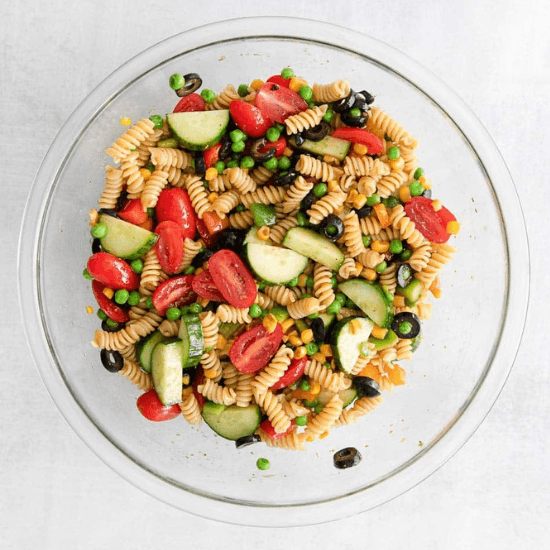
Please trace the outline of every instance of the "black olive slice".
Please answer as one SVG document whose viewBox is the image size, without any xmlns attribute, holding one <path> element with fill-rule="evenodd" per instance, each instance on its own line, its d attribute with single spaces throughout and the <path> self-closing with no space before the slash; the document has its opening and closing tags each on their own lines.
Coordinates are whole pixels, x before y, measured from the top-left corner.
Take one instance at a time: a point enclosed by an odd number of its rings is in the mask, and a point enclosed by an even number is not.
<svg viewBox="0 0 550 550">
<path fill-rule="evenodd" d="M 361 90 L 363 91 L 359 92 L 365 99 L 367 104 L 370 105 L 375 102 L 375 97 L 367 91 L 365 90 Z"/>
<path fill-rule="evenodd" d="M 109 372 L 114 373 L 118 372 L 123 368 L 124 364 L 124 360 L 122 356 L 118 351 L 102 349 L 100 353 L 101 360 L 103 365 Z"/>
<path fill-rule="evenodd" d="M 294 138 L 296 146 L 299 147 L 305 142 L 305 138 L 304 137 L 301 133 L 296 133 L 298 134 L 295 134 Z"/>
<path fill-rule="evenodd" d="M 354 447 L 347 447 L 336 452 L 333 456 L 334 466 L 339 469 L 346 469 L 358 465 L 362 459 L 360 452 Z"/>
<path fill-rule="evenodd" d="M 231 140 L 226 138 L 223 142 L 221 148 L 220 148 L 218 153 L 219 157 L 220 160 L 224 160 L 228 158 L 232 155 L 232 150 L 231 148 L 232 144 Z"/>
<path fill-rule="evenodd" d="M 184 97 L 196 91 L 202 84 L 202 80 L 200 76 L 196 73 L 189 73 L 184 76 L 185 83 L 183 87 L 175 91 L 178 97 Z"/>
<path fill-rule="evenodd" d="M 113 209 L 101 208 L 98 210 L 98 214 L 103 214 L 111 216 L 117 218 L 119 217 L 117 211 Z"/>
<path fill-rule="evenodd" d="M 412 339 L 416 337 L 420 334 L 421 326 L 420 320 L 417 315 L 411 312 L 402 312 L 395 315 L 390 328 L 395 332 L 398 337 L 402 339 Z M 405 332 L 404 322 L 408 324 L 407 331 Z"/>
<path fill-rule="evenodd" d="M 250 435 L 241 437 L 235 441 L 235 445 L 237 449 L 240 449 L 259 442 L 262 440 L 258 434 L 252 434 Z"/>
<path fill-rule="evenodd" d="M 364 95 L 360 92 L 356 92 L 355 95 L 355 99 L 354 103 L 353 108 L 357 108 L 363 111 L 364 110 L 368 110 L 369 108 L 368 104 Z"/>
<path fill-rule="evenodd" d="M 197 369 L 197 367 L 190 367 L 183 369 L 183 388 L 188 387 L 192 385 L 194 381 L 196 375 Z"/>
<path fill-rule="evenodd" d="M 330 129 L 330 125 L 326 121 L 322 121 L 318 125 L 308 129 L 303 132 L 303 136 L 307 139 L 314 142 L 322 140 L 329 133 Z"/>
<path fill-rule="evenodd" d="M 203 263 L 207 261 L 213 256 L 214 252 L 211 249 L 207 249 L 202 252 L 199 252 L 194 258 L 192 264 L 194 267 L 198 267 L 202 266 Z"/>
<path fill-rule="evenodd" d="M 311 190 L 302 200 L 300 204 L 300 210 L 304 212 L 308 210 L 312 207 L 315 196 Z"/>
<path fill-rule="evenodd" d="M 432 198 L 432 191 L 431 189 L 427 189 L 422 193 L 422 197 L 423 196 L 427 198 Z"/>
<path fill-rule="evenodd" d="M 253 142 L 250 149 L 250 153 L 253 159 L 259 162 L 264 162 L 270 159 L 274 156 L 276 152 L 276 148 L 274 147 L 269 148 L 266 152 L 262 153 L 259 152 L 259 148 L 260 149 L 267 145 L 267 141 L 265 137 L 263 137 L 258 139 Z"/>
<path fill-rule="evenodd" d="M 93 255 L 94 254 L 100 252 L 101 252 L 101 243 L 100 239 L 96 238 L 95 237 L 92 241 L 92 245 L 91 246 Z"/>
<path fill-rule="evenodd" d="M 324 322 L 321 318 L 317 318 L 312 320 L 310 327 L 313 333 L 313 337 L 316 342 L 324 343 L 326 335 L 326 330 Z"/>
<path fill-rule="evenodd" d="M 347 97 L 337 101 L 333 103 L 333 110 L 338 113 L 343 113 L 349 110 L 354 106 L 355 100 L 355 96 L 352 90 Z"/>
<path fill-rule="evenodd" d="M 408 285 L 412 277 L 412 270 L 409 264 L 404 263 L 399 266 L 397 273 L 397 282 L 400 288 L 404 288 Z"/>
<path fill-rule="evenodd" d="M 126 202 L 128 196 L 128 192 L 124 189 L 120 194 L 117 200 L 116 209 L 117 211 L 121 210 L 124 206 Z"/>
<path fill-rule="evenodd" d="M 240 250 L 241 247 L 246 235 L 246 231 L 243 231 L 232 228 L 227 228 L 229 229 L 224 230 L 219 239 L 216 243 L 214 247 L 216 250 L 223 249 L 230 249 L 236 251 Z"/>
<path fill-rule="evenodd" d="M 344 222 L 337 216 L 332 214 L 325 218 L 321 224 L 320 229 L 321 234 L 331 241 L 336 241 L 343 235 L 344 229 Z"/>
<path fill-rule="evenodd" d="M 285 174 L 280 175 L 275 181 L 276 185 L 280 186 L 284 186 L 289 185 L 293 183 L 297 175 L 297 173 L 293 171 L 290 171 Z"/>
<path fill-rule="evenodd" d="M 372 207 L 368 205 L 364 205 L 362 208 L 358 209 L 354 209 L 360 220 L 361 219 L 362 219 L 369 216 L 370 215 L 372 211 Z"/>
<path fill-rule="evenodd" d="M 353 380 L 353 384 L 359 393 L 363 395 L 368 398 L 376 397 L 376 396 L 380 395 L 379 384 L 373 379 L 369 377 L 363 376 L 356 376 Z"/>
<path fill-rule="evenodd" d="M 103 331 L 108 332 L 116 332 L 120 330 L 120 327 L 111 327 L 107 322 L 107 320 L 103 320 L 101 324 L 101 327 Z"/>
<path fill-rule="evenodd" d="M 348 126 L 355 127 L 364 127 L 366 123 L 366 117 L 362 115 L 361 116 L 353 117 L 348 114 L 350 113 L 342 113 L 341 118 L 342 122 Z"/>
<path fill-rule="evenodd" d="M 197 175 L 204 175 L 206 171 L 206 165 L 202 152 L 197 152 L 199 153 L 196 153 L 194 158 L 195 166 L 195 171 Z"/>
</svg>

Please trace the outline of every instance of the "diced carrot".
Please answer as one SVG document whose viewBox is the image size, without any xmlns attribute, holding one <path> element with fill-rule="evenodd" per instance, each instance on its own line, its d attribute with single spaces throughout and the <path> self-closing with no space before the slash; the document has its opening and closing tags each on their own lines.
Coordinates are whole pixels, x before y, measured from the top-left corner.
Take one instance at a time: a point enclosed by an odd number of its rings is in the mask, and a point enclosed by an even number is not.
<svg viewBox="0 0 550 550">
<path fill-rule="evenodd" d="M 394 363 L 393 368 L 387 367 L 384 369 L 394 386 L 404 385 L 406 382 L 406 371 L 399 366 L 398 364 Z"/>
<path fill-rule="evenodd" d="M 385 205 L 383 203 L 379 203 L 375 205 L 374 204 L 373 208 L 380 223 L 381 227 L 385 228 L 390 225 L 390 221 L 388 212 Z"/>
</svg>

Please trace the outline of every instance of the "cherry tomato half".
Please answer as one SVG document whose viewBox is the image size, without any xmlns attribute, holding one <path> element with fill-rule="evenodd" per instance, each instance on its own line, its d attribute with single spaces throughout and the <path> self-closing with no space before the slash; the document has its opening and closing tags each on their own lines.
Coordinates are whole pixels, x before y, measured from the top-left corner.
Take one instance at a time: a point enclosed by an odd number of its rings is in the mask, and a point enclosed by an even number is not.
<svg viewBox="0 0 550 550">
<path fill-rule="evenodd" d="M 221 142 L 208 149 L 203 152 L 203 156 L 207 169 L 214 166 L 219 159 L 219 152 L 222 146 Z"/>
<path fill-rule="evenodd" d="M 99 306 L 106 314 L 111 319 L 119 323 L 125 323 L 130 319 L 127 311 L 118 306 L 114 301 L 106 296 L 102 291 L 107 287 L 99 282 L 94 280 L 92 283 L 92 291 Z"/>
<path fill-rule="evenodd" d="M 182 263 L 183 257 L 183 240 L 179 226 L 176 222 L 167 220 L 159 223 L 155 229 L 155 233 L 160 236 L 155 246 L 155 250 L 160 264 L 164 271 L 168 273 L 174 273 L 178 271 Z"/>
<path fill-rule="evenodd" d="M 264 114 L 268 118 L 275 122 L 283 123 L 287 117 L 308 109 L 308 103 L 298 94 L 289 88 L 282 86 L 273 82 L 265 82 L 258 91 L 255 97 L 254 103 Z"/>
<path fill-rule="evenodd" d="M 187 112 L 202 111 L 206 110 L 206 103 L 200 95 L 196 93 L 192 93 L 184 97 L 179 101 L 174 109 L 173 113 L 182 112 Z"/>
<path fill-rule="evenodd" d="M 446 230 L 448 222 L 453 221 L 457 218 L 443 206 L 439 211 L 435 211 L 432 205 L 433 200 L 426 197 L 418 196 L 411 199 L 404 207 L 406 215 L 414 222 L 415 226 L 426 239 L 439 244 L 447 242 L 451 236 Z"/>
<path fill-rule="evenodd" d="M 151 421 L 156 422 L 170 420 L 177 417 L 181 414 L 181 407 L 177 404 L 166 406 L 161 403 L 155 390 L 151 389 L 138 398 L 136 404 L 138 409 L 144 417 Z"/>
<path fill-rule="evenodd" d="M 154 306 L 160 315 L 165 315 L 167 310 L 171 307 L 182 307 L 195 301 L 196 295 L 192 288 L 193 275 L 182 275 L 167 280 L 160 284 L 155 290 L 152 296 L 152 301 Z"/>
<path fill-rule="evenodd" d="M 284 78 L 280 75 L 273 75 L 266 80 L 266 82 L 272 82 L 288 88 L 290 85 L 291 78 L 286 79 Z"/>
<path fill-rule="evenodd" d="M 302 358 L 298 359 L 293 359 L 284 374 L 270 389 L 272 391 L 278 390 L 284 388 L 288 386 L 300 378 L 303 374 L 305 370 L 308 360 L 306 356 Z"/>
<path fill-rule="evenodd" d="M 223 296 L 215 284 L 209 270 L 204 270 L 195 276 L 192 282 L 192 287 L 198 296 L 210 300 L 218 302 L 223 302 L 224 300 Z"/>
<path fill-rule="evenodd" d="M 258 107 L 244 101 L 238 100 L 234 100 L 229 105 L 230 114 L 237 127 L 250 137 L 255 138 L 263 136 L 272 124 L 271 120 Z"/>
<path fill-rule="evenodd" d="M 137 225 L 141 225 L 145 223 L 149 219 L 146 211 L 144 212 L 139 198 L 134 199 L 130 199 L 126 201 L 122 209 L 118 213 L 119 217 L 125 221 Z"/>
<path fill-rule="evenodd" d="M 279 157 L 283 155 L 285 150 L 287 146 L 287 142 L 285 137 L 280 137 L 279 139 L 273 142 L 267 141 L 264 146 L 258 148 L 258 153 L 262 154 L 267 153 L 270 149 L 275 148 L 275 157 Z"/>
<path fill-rule="evenodd" d="M 273 333 L 268 333 L 263 325 L 261 324 L 255 326 L 242 334 L 238 337 L 230 348 L 229 357 L 232 364 L 242 373 L 252 373 L 262 368 L 268 363 L 279 348 L 283 338 L 283 331 L 282 326 L 278 323 Z"/>
<path fill-rule="evenodd" d="M 240 308 L 250 307 L 254 302 L 257 295 L 257 289 L 256 284 L 252 275 L 239 256 L 234 252 L 228 249 L 223 249 L 215 252 L 208 262 L 208 268 L 215 284 L 220 291 L 225 300 L 232 306 Z"/>
<path fill-rule="evenodd" d="M 282 438 L 294 430 L 295 424 L 294 418 L 292 419 L 289 428 L 284 432 L 279 433 L 275 431 L 271 422 L 269 419 L 267 419 L 261 422 L 259 427 L 274 441 L 278 440 Z"/>
<path fill-rule="evenodd" d="M 187 238 L 194 239 L 196 232 L 196 216 L 189 196 L 186 190 L 179 188 L 169 188 L 162 191 L 159 196 L 155 210 L 156 218 L 159 223 L 166 221 L 173 221 L 179 226 L 183 239 Z"/>
<path fill-rule="evenodd" d="M 362 128 L 342 127 L 334 130 L 332 137 L 364 145 L 368 148 L 368 154 L 373 155 L 381 153 L 384 151 L 384 146 L 382 140 L 367 130 Z"/>
<path fill-rule="evenodd" d="M 117 290 L 117 289 L 136 290 L 139 286 L 140 278 L 138 274 L 133 271 L 129 264 L 122 259 L 106 252 L 99 252 L 92 255 L 88 260 L 87 265 L 87 269 L 93 279 L 100 282 L 110 288 Z"/>
<path fill-rule="evenodd" d="M 215 211 L 205 212 L 202 219 L 197 218 L 196 226 L 200 236 L 209 249 L 218 239 L 221 235 L 223 231 L 229 227 L 229 218 L 227 215 L 225 218 L 221 219 Z"/>
</svg>

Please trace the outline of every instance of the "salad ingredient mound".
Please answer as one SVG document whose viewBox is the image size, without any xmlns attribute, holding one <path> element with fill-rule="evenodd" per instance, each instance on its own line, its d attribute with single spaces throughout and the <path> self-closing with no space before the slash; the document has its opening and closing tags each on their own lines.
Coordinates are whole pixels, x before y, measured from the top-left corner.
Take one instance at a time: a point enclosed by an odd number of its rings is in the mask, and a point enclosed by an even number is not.
<svg viewBox="0 0 550 550">
<path fill-rule="evenodd" d="M 237 449 L 261 442 L 287 450 L 303 450 L 307 444 L 327 436 L 331 428 L 352 423 L 381 405 L 383 393 L 407 382 L 402 362 L 411 358 L 420 343 L 422 322 L 431 318 L 431 297 L 440 298 L 439 272 L 456 251 L 447 241 L 461 227 L 453 214 L 432 196 L 431 184 L 416 160 L 417 139 L 378 106 L 369 91 L 353 92 L 347 80 L 311 85 L 287 67 L 278 75 L 236 87 L 229 85 L 218 94 L 202 87 L 202 78 L 195 73 L 171 75 L 169 84 L 179 98 L 172 113 L 142 118 L 105 150 L 115 164 L 106 166 L 104 187 L 97 209 L 90 210 L 92 252 L 83 275 L 90 281 L 102 323 L 93 340 L 107 371 L 124 375 L 143 392 L 137 401 L 137 408 L 147 420 L 158 422 L 182 417 L 191 424 L 204 423 L 220 436 L 235 442 Z M 337 468 L 355 466 L 362 457 L 350 447 L 334 455 Z"/>
</svg>

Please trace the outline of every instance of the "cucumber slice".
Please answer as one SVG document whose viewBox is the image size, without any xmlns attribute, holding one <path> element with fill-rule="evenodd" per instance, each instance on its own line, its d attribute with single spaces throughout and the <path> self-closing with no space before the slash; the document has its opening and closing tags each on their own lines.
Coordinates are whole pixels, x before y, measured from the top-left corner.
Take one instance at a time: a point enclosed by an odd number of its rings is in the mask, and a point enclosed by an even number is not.
<svg viewBox="0 0 550 550">
<path fill-rule="evenodd" d="M 260 408 L 254 404 L 247 407 L 239 407 L 235 405 L 227 406 L 221 405 L 207 401 L 204 405 L 202 413 L 202 417 L 211 429 L 223 438 L 233 441 L 245 436 L 253 434 L 260 424 L 261 412 Z"/>
<path fill-rule="evenodd" d="M 406 301 L 406 305 L 409 307 L 413 307 L 419 299 L 422 293 L 423 289 L 423 285 L 419 279 L 413 278 L 406 287 L 402 288 L 398 286 L 396 290 L 396 294 L 400 295 L 405 297 Z"/>
<path fill-rule="evenodd" d="M 145 372 L 151 373 L 152 367 L 152 354 L 155 347 L 159 342 L 164 342 L 169 339 L 163 335 L 159 331 L 155 331 L 146 337 L 140 345 L 137 356 L 138 356 L 138 360 L 142 368 Z"/>
<path fill-rule="evenodd" d="M 320 312 L 319 317 L 323 322 L 326 330 L 331 324 L 336 316 L 335 314 L 321 313 Z"/>
<path fill-rule="evenodd" d="M 312 230 L 301 227 L 294 227 L 287 232 L 283 240 L 282 245 L 296 252 L 314 260 L 328 267 L 334 271 L 338 271 L 345 259 L 344 255 L 340 249 L 333 243 L 324 237 Z"/>
<path fill-rule="evenodd" d="M 339 369 L 347 374 L 349 374 L 359 358 L 361 344 L 368 340 L 374 325 L 372 321 L 363 317 L 348 317 L 338 322 L 334 327 L 331 334 L 331 344 L 334 354 L 334 360 Z M 351 322 L 355 320 L 356 329 L 352 332 Z"/>
<path fill-rule="evenodd" d="M 183 373 L 182 368 L 183 352 L 181 339 L 170 339 L 165 342 L 160 342 L 154 347 L 152 355 L 152 379 L 155 390 L 162 404 L 166 406 L 181 402 L 182 398 Z"/>
<path fill-rule="evenodd" d="M 245 237 L 243 241 L 243 245 L 251 244 L 266 245 L 272 245 L 274 242 L 269 239 L 263 241 L 258 238 L 257 234 L 258 228 L 253 226 L 248 232 Z"/>
<path fill-rule="evenodd" d="M 398 338 L 397 334 L 393 330 L 389 329 L 386 335 L 383 339 L 379 339 L 372 336 L 369 338 L 369 342 L 373 343 L 377 351 L 385 349 L 392 346 L 397 342 Z"/>
<path fill-rule="evenodd" d="M 340 284 L 339 289 L 379 326 L 383 328 L 388 328 L 391 324 L 393 317 L 393 303 L 389 296 L 379 284 L 370 282 L 363 279 L 351 279 Z"/>
<path fill-rule="evenodd" d="M 253 272 L 265 282 L 275 284 L 284 284 L 299 276 L 303 272 L 307 265 L 308 261 L 307 257 L 288 249 L 262 245 L 251 243 L 246 244 L 246 254 L 248 262 Z"/>
<path fill-rule="evenodd" d="M 343 402 L 343 409 L 349 405 L 356 399 L 357 395 L 357 391 L 354 387 L 350 387 L 350 388 L 338 391 L 338 395 Z M 323 406 L 327 404 L 334 395 L 334 392 L 327 390 L 322 390 L 318 395 L 319 404 Z"/>
<path fill-rule="evenodd" d="M 99 218 L 99 222 L 107 227 L 107 232 L 105 236 L 100 239 L 102 249 L 120 258 L 131 260 L 138 259 L 151 249 L 157 241 L 158 237 L 157 235 L 143 228 L 106 214 L 101 214 Z"/>
<path fill-rule="evenodd" d="M 204 339 L 202 325 L 198 315 L 182 316 L 178 335 L 182 342 L 183 360 L 182 358 L 183 368 L 194 367 L 199 363 L 204 351 Z"/>
<path fill-rule="evenodd" d="M 302 145 L 299 148 L 318 155 L 328 155 L 336 157 L 341 161 L 343 161 L 347 155 L 351 146 L 351 142 L 330 136 L 326 136 L 322 140 L 315 142 L 306 139 Z M 291 138 L 290 143 L 296 148 L 295 138 Z"/>
<path fill-rule="evenodd" d="M 229 110 L 215 110 L 211 111 L 183 112 L 167 114 L 166 119 L 169 126 L 173 134 L 180 142 L 185 147 L 191 150 L 200 151 L 207 149 L 211 147 L 220 141 L 226 129 L 230 119 Z"/>
</svg>

